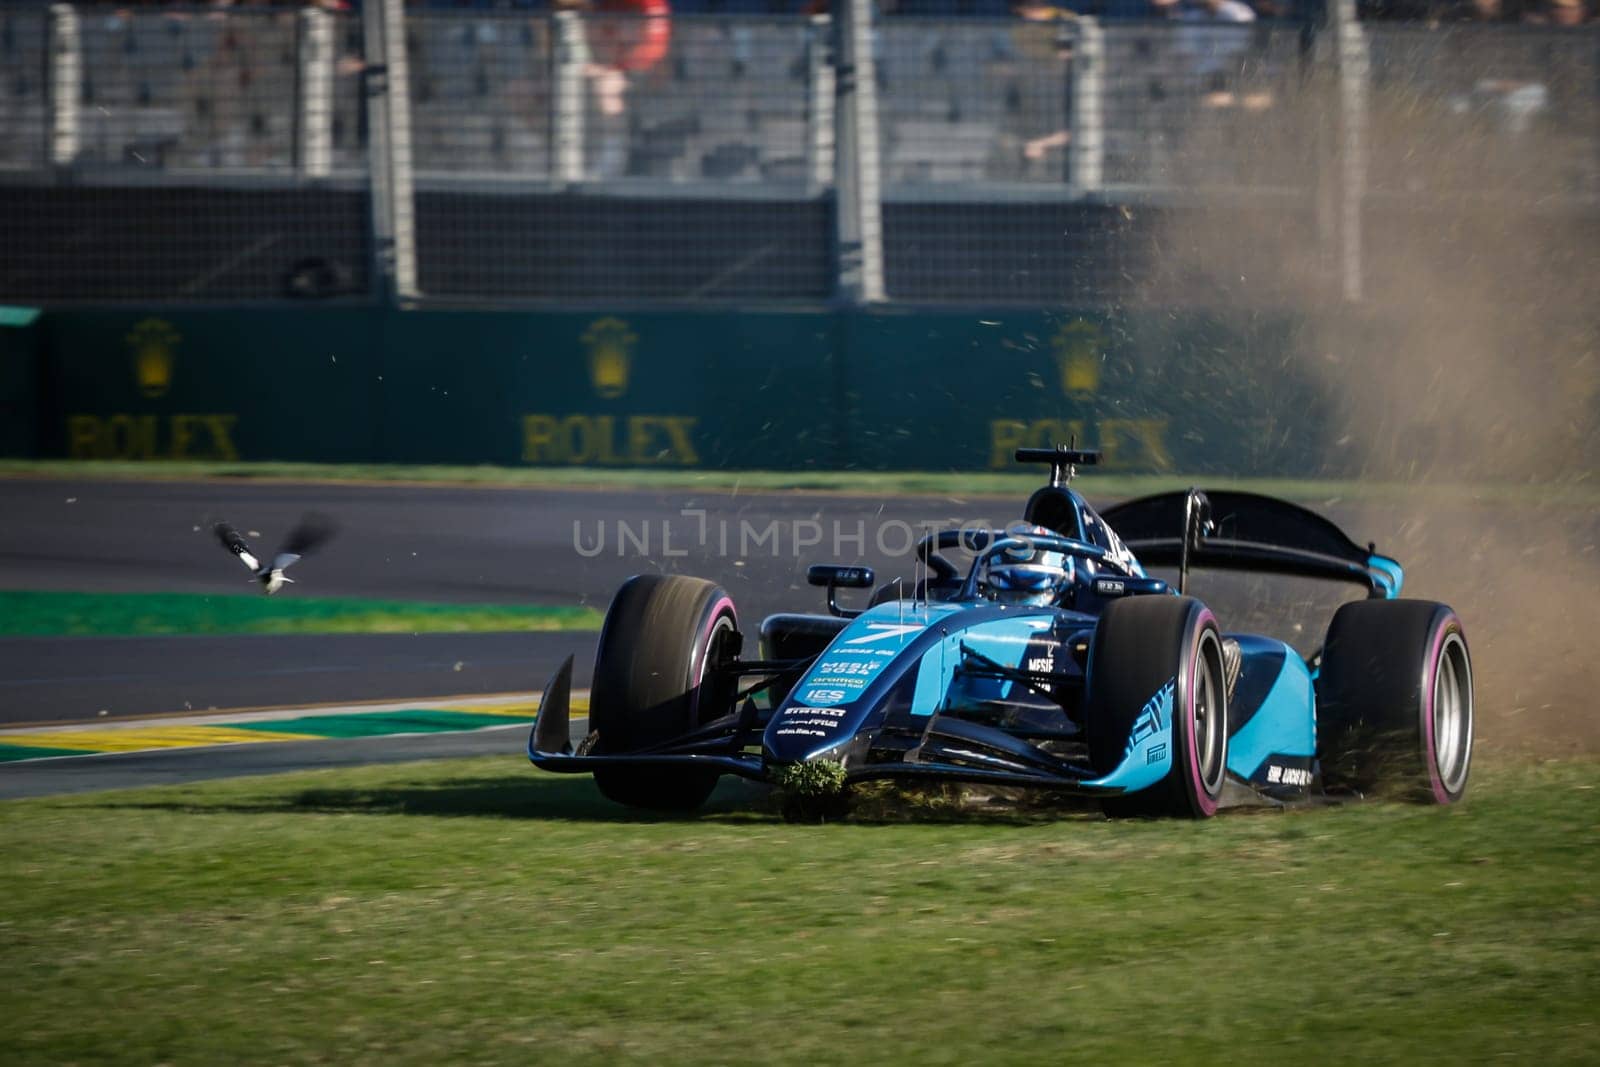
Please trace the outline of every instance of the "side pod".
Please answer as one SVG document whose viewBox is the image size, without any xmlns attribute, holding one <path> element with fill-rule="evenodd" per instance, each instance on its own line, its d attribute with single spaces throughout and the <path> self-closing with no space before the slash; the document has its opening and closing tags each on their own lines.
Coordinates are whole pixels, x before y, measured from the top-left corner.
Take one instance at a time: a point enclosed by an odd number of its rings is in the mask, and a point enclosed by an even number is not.
<svg viewBox="0 0 1600 1067">
<path fill-rule="evenodd" d="M 569 724 L 571 683 L 574 657 L 569 655 L 544 689 L 529 743 L 530 754 L 539 753 L 558 755 L 571 755 L 573 751 L 570 740 Z"/>
</svg>

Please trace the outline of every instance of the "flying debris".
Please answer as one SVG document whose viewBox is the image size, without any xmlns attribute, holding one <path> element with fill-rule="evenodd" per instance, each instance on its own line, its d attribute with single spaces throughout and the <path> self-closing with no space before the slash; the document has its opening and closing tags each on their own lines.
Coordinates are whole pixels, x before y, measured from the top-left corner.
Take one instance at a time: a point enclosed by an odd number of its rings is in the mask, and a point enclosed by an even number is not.
<svg viewBox="0 0 1600 1067">
<path fill-rule="evenodd" d="M 268 595 L 275 593 L 286 583 L 293 584 L 293 580 L 285 576 L 285 570 L 334 535 L 337 528 L 328 516 L 317 513 L 307 513 L 289 535 L 270 563 L 263 564 L 252 552 L 249 545 L 232 525 L 226 522 L 217 522 L 213 529 L 221 544 L 233 554 L 249 569 Z"/>
</svg>

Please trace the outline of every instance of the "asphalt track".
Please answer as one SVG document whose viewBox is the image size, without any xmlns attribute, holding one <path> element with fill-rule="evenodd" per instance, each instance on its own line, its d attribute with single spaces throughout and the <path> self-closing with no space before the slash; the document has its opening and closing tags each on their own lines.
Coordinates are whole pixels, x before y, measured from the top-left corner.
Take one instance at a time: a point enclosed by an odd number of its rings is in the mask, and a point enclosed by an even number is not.
<svg viewBox="0 0 1600 1067">
<path fill-rule="evenodd" d="M 236 594 L 249 588 L 247 574 L 216 544 L 209 527 L 226 517 L 266 550 L 309 508 L 329 513 L 342 527 L 339 536 L 294 571 L 300 582 L 282 596 L 365 597 L 463 603 L 588 604 L 602 610 L 626 576 L 651 571 L 711 576 L 732 593 L 748 636 L 762 617 L 776 611 L 823 610 L 822 593 L 804 583 L 808 564 L 831 559 L 869 562 L 883 579 L 912 572 L 909 542 L 922 524 L 1002 524 L 1014 518 L 1020 500 L 908 497 L 882 502 L 864 496 L 719 492 L 515 489 L 226 482 L 121 482 L 0 479 L 0 589 Z M 239 708 L 536 691 L 566 655 L 576 655 L 578 686 L 588 684 L 595 634 L 487 634 L 0 638 L 0 726 Z M 1335 504 L 1326 510 L 1357 539 L 1393 544 L 1399 520 Z"/>
<path fill-rule="evenodd" d="M 104 592 L 238 593 L 248 578 L 208 533 L 212 522 L 227 517 L 265 550 L 308 508 L 330 513 L 341 524 L 340 536 L 295 571 L 301 582 L 283 594 L 485 603 L 589 604 L 602 609 L 627 575 L 651 571 L 702 575 L 718 580 L 736 599 L 747 636 L 765 613 L 823 609 L 822 595 L 803 581 L 808 564 L 831 559 L 872 564 L 882 579 L 912 573 L 909 544 L 923 524 L 1002 524 L 1014 518 L 1021 502 L 991 498 L 905 497 L 883 502 L 863 496 L 788 493 L 461 488 L 231 482 L 130 482 L 0 479 L 0 588 Z M 568 654 L 577 656 L 577 685 L 587 685 L 595 634 L 512 634 L 0 639 L 0 726 L 262 707 L 535 692 Z M 318 761 L 422 758 L 440 738 L 238 747 L 251 751 L 89 758 L 83 771 L 55 777 L 117 785 L 161 781 L 175 764 L 240 773 L 269 773 Z M 1405 505 L 1355 507 L 1328 500 L 1318 506 L 1359 541 L 1372 540 L 1410 561 L 1438 536 L 1405 517 Z M 1429 513 L 1433 529 L 1468 529 L 1481 539 L 1510 541 L 1523 535 L 1517 515 L 1500 506 L 1460 505 L 1459 514 Z M 1273 631 L 1268 622 L 1307 615 L 1268 600 L 1256 587 L 1229 616 L 1230 628 Z M 1577 508 L 1561 516 L 1561 539 L 1593 545 L 1600 518 Z M 1471 588 L 1428 588 L 1425 577 L 1413 593 L 1456 601 Z M 1308 595 L 1275 578 L 1273 590 L 1302 605 Z M 470 747 L 495 741 L 484 737 L 461 742 Z"/>
<path fill-rule="evenodd" d="M 479 634 L 221 636 L 25 638 L 0 639 L 0 725 L 214 711 L 245 707 L 279 707 L 538 690 L 552 668 L 570 653 L 582 664 L 580 684 L 587 684 L 595 637 L 593 633 L 487 633 Z"/>
<path fill-rule="evenodd" d="M 266 549 L 308 508 L 331 513 L 342 527 L 339 537 L 295 569 L 300 583 L 281 594 L 483 603 L 589 604 L 603 610 L 615 590 L 630 574 L 654 571 L 712 576 L 733 593 L 748 634 L 763 615 L 782 610 L 822 610 L 822 593 L 804 584 L 805 568 L 818 560 L 864 558 L 886 576 L 911 573 L 908 546 L 918 523 L 1005 521 L 1008 503 L 991 499 L 898 498 L 889 504 L 859 496 L 318 485 L 0 480 L 0 588 L 105 592 L 239 593 L 249 578 L 214 542 L 209 526 L 225 517 Z M 536 690 L 566 655 L 577 653 L 579 685 L 587 683 L 594 634 L 471 634 L 286 637 L 0 638 L 0 725 L 256 706 Z"/>
</svg>

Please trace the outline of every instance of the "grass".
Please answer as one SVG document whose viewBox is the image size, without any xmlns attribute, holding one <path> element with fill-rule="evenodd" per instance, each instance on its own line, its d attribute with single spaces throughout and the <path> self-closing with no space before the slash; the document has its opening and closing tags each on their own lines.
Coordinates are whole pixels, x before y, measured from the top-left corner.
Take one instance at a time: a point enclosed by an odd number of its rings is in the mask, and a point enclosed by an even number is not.
<svg viewBox="0 0 1600 1067">
<path fill-rule="evenodd" d="M 1597 762 L 1489 765 L 1457 810 L 1388 805 L 1221 818 L 1202 825 L 998 813 L 789 826 L 743 784 L 725 785 L 698 820 L 641 817 L 602 802 L 587 779 L 540 775 L 512 756 L 342 771 L 0 804 L 0 997 L 8 1063 L 796 1063 L 1230 1063 L 1596 1062 L 1600 1046 L 1592 995 L 1599 982 Z"/>
<path fill-rule="evenodd" d="M 98 594 L 71 592 L 0 591 L 0 636 L 76 636 L 194 634 L 383 633 L 598 630 L 603 617 L 592 608 L 572 606 L 438 604 L 380 600 L 248 595 L 148 594 Z"/>
<path fill-rule="evenodd" d="M 0 476 L 135 480 L 239 479 L 264 481 L 390 483 L 516 487 L 730 491 L 806 491 L 882 495 L 1024 496 L 1039 485 L 1042 467 L 998 472 L 881 471 L 765 471 L 507 467 L 255 462 L 0 460 Z M 1304 501 L 1339 499 L 1385 501 L 1424 500 L 1438 503 L 1496 501 L 1512 503 L 1556 502 L 1585 507 L 1600 505 L 1600 488 L 1590 481 L 1416 485 L 1408 483 L 1308 478 L 1236 478 L 1192 474 L 1124 475 L 1089 472 L 1079 485 L 1096 498 L 1129 497 L 1197 484 L 1215 488 L 1237 488 Z"/>
</svg>

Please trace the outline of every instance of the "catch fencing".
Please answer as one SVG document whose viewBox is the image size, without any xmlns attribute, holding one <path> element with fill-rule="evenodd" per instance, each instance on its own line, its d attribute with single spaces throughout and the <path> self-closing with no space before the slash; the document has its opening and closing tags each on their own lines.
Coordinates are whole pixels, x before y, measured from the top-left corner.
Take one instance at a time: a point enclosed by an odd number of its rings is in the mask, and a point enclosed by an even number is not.
<svg viewBox="0 0 1600 1067">
<path fill-rule="evenodd" d="M 363 45 L 359 19 L 315 10 L 120 9 L 58 5 L 45 10 L 0 9 L 0 53 L 9 72 L 0 91 L 0 128 L 10 132 L 0 153 L 0 292 L 9 302 L 230 301 L 370 291 L 370 192 L 360 85 Z"/>
<path fill-rule="evenodd" d="M 833 16 L 687 15 L 659 18 L 454 9 L 404 11 L 397 0 L 371 0 L 359 14 L 271 7 L 134 9 L 66 5 L 0 7 L 0 302 L 62 305 L 123 302 L 230 303 L 311 298 L 441 304 L 743 306 L 873 303 L 1106 306 L 1204 302 L 1204 231 L 1301 251 L 1306 285 L 1351 299 L 1387 292 L 1398 268 L 1395 242 L 1489 214 L 1548 232 L 1559 247 L 1592 250 L 1600 220 L 1600 31 L 1580 29 L 1332 24 L 873 16 L 858 3 L 835 4 Z"/>
</svg>

